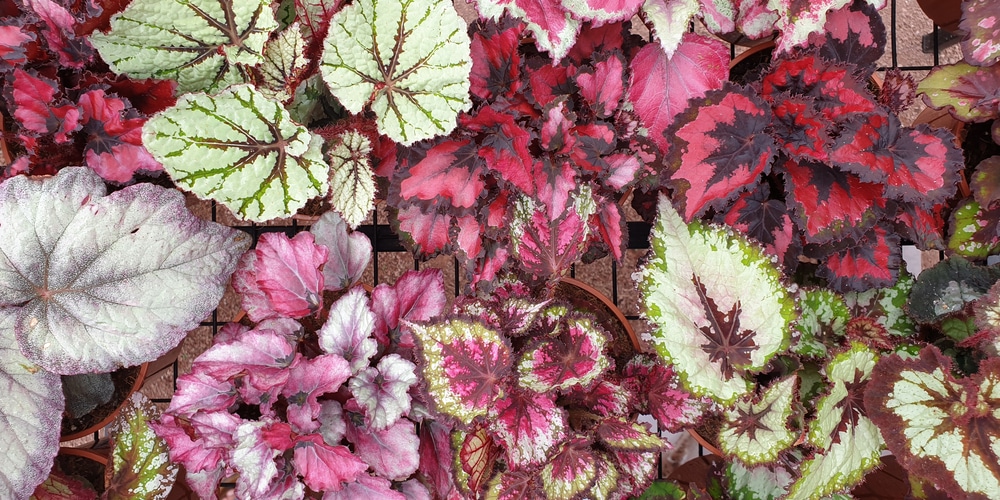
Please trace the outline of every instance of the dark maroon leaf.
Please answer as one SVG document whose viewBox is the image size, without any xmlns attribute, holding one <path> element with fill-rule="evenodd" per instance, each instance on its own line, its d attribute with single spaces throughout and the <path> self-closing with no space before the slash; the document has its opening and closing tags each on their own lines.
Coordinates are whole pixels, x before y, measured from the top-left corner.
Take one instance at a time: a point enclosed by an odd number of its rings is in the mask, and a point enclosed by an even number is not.
<svg viewBox="0 0 1000 500">
<path fill-rule="evenodd" d="M 804 53 L 794 58 L 781 58 L 775 61 L 770 69 L 763 77 L 761 83 L 761 95 L 770 102 L 778 102 L 785 93 L 813 98 L 816 106 L 829 122 L 839 123 L 855 114 L 872 112 L 876 106 L 870 92 L 866 88 L 867 82 L 853 75 L 847 65 L 827 61 L 813 54 Z"/>
<path fill-rule="evenodd" d="M 874 70 L 877 62 L 884 52 L 886 41 L 886 29 L 876 8 L 861 0 L 857 0 L 843 8 L 831 11 L 827 15 L 824 31 L 813 33 L 809 38 L 809 46 L 818 47 L 818 52 L 821 57 L 834 61 L 853 64 L 859 68 L 859 76 L 866 79 Z"/>
<path fill-rule="evenodd" d="M 495 100 L 499 98 L 511 98 L 521 90 L 521 61 L 518 49 L 524 25 L 520 24 L 504 29 L 491 22 L 480 21 L 472 35 L 471 48 L 473 64 L 470 77 L 470 89 L 473 95 L 485 100 Z"/>
<path fill-rule="evenodd" d="M 772 107 L 774 118 L 772 125 L 772 130 L 775 138 L 786 154 L 797 160 L 826 161 L 828 157 L 828 150 L 832 130 L 831 123 L 823 116 L 817 110 L 812 99 L 799 96 L 783 96 L 776 97 Z"/>
<path fill-rule="evenodd" d="M 581 64 L 584 60 L 591 59 L 595 53 L 603 52 L 608 53 L 622 49 L 626 31 L 626 24 L 621 22 L 604 24 L 588 23 L 582 26 L 575 43 L 568 54 L 568 58 L 577 64 Z"/>
<path fill-rule="evenodd" d="M 847 237 L 857 237 L 874 224 L 885 207 L 883 195 L 884 187 L 873 183 L 863 182 L 855 175 L 846 173 L 822 163 L 804 161 L 798 162 L 788 159 L 781 164 L 785 172 L 785 189 L 790 210 L 794 214 L 799 227 L 803 229 L 806 242 L 823 243 Z"/>
<path fill-rule="evenodd" d="M 899 113 L 906 109 L 915 101 L 916 95 L 917 84 L 912 76 L 903 72 L 897 68 L 892 68 L 886 72 L 878 97 L 878 102 L 894 113 Z"/>
<path fill-rule="evenodd" d="M 793 272 L 798 263 L 798 256 L 802 247 L 800 232 L 793 220 L 785 201 L 770 198 L 770 185 L 762 182 L 753 190 L 742 193 L 733 203 L 728 212 L 721 214 L 721 221 L 762 243 L 768 252 L 777 257 L 785 266 L 786 272 Z"/>
<path fill-rule="evenodd" d="M 834 290 L 844 292 L 852 290 L 862 291 L 874 288 L 892 287 L 896 281 L 901 260 L 900 236 L 876 225 L 855 243 L 849 239 L 844 239 L 841 245 L 845 247 L 831 252 L 822 259 L 817 274 L 827 279 Z"/>
<path fill-rule="evenodd" d="M 498 112 L 489 106 L 485 106 L 474 116 L 462 114 L 459 118 L 460 126 L 478 134 L 479 138 L 479 154 L 484 158 L 489 169 L 498 173 L 502 179 L 530 195 L 534 194 L 534 185 L 533 158 L 528 149 L 531 138 L 530 133 L 516 123 L 513 115 Z"/>
</svg>

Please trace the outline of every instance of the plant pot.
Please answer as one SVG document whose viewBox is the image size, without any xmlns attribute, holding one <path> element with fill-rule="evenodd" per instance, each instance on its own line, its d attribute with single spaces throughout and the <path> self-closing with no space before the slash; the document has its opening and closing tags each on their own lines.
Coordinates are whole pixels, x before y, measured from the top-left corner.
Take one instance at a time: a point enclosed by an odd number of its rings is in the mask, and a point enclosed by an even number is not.
<svg viewBox="0 0 1000 500">
<path fill-rule="evenodd" d="M 183 342 L 159 358 L 149 363 L 146 375 L 147 379 L 152 378 L 156 375 L 172 366 L 176 361 L 182 349 Z"/>
<path fill-rule="evenodd" d="M 943 30 L 954 33 L 958 30 L 962 14 L 961 5 L 961 0 L 917 0 L 918 5 L 927 17 Z"/>
<path fill-rule="evenodd" d="M 65 442 L 85 437 L 98 431 L 112 422 L 123 408 L 131 394 L 139 390 L 145 380 L 148 368 L 148 362 L 137 366 L 122 368 L 112 373 L 112 380 L 115 385 L 114 393 L 110 401 L 99 406 L 86 415 L 71 419 L 64 416 L 62 423 L 61 441 Z"/>
<path fill-rule="evenodd" d="M 607 349 L 609 353 L 619 367 L 623 367 L 635 353 L 643 352 L 642 345 L 629 321 L 617 306 L 607 297 L 589 285 L 573 278 L 563 278 L 557 284 L 555 290 L 556 296 L 566 300 L 577 308 L 595 315 L 599 324 L 605 328 L 612 337 Z"/>
<path fill-rule="evenodd" d="M 105 440 L 104 447 L 85 448 L 65 447 L 60 448 L 55 460 L 54 468 L 57 467 L 66 474 L 78 475 L 86 479 L 99 493 L 103 493 L 106 487 L 106 473 L 109 460 L 109 449 Z"/>
<path fill-rule="evenodd" d="M 686 429 L 689 434 L 693 437 L 706 452 L 720 457 L 724 455 L 717 445 L 715 436 L 718 434 L 722 421 L 720 415 L 710 414 L 704 417 L 701 424 L 696 427 Z"/>
</svg>

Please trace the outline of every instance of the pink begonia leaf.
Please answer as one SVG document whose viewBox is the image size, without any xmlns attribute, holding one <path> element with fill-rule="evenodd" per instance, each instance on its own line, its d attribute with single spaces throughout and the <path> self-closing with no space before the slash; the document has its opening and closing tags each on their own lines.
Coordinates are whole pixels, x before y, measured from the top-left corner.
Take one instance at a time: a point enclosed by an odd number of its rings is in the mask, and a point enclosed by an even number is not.
<svg viewBox="0 0 1000 500">
<path fill-rule="evenodd" d="M 596 489 L 600 468 L 598 464 L 599 459 L 593 449 L 589 440 L 584 438 L 575 438 L 562 444 L 561 448 L 545 466 L 541 471 L 540 475 L 545 493 L 548 498 L 572 498 L 583 495 L 590 494 L 598 497 L 600 491 Z M 599 497 L 606 497 L 606 494 Z"/>
<path fill-rule="evenodd" d="M 729 49 L 722 41 L 686 32 L 676 52 L 670 59 L 658 44 L 649 44 L 642 48 L 631 61 L 628 99 L 633 104 L 643 126 L 648 129 L 648 136 L 659 148 L 662 153 L 668 150 L 668 140 L 662 134 L 673 121 L 675 116 L 685 109 L 689 99 L 703 97 L 707 91 L 720 88 L 728 76 Z"/>
<path fill-rule="evenodd" d="M 535 166 L 535 199 L 543 204 L 547 209 L 549 219 L 556 219 L 567 210 L 567 205 L 570 200 L 571 193 L 579 184 L 575 175 L 575 171 L 568 161 L 552 165 L 547 159 Z"/>
<path fill-rule="evenodd" d="M 601 176 L 602 182 L 615 189 L 620 190 L 635 180 L 643 164 L 636 155 L 632 154 L 617 153 L 604 157 L 608 167 L 602 172 Z"/>
<path fill-rule="evenodd" d="M 633 358 L 625 368 L 625 375 L 635 394 L 641 395 L 640 399 L 645 399 L 639 407 L 640 411 L 648 411 L 657 421 L 662 429 L 677 433 L 683 428 L 694 425 L 698 422 L 702 414 L 701 406 L 699 400 L 683 389 L 680 380 L 669 365 L 665 365 L 647 356 Z"/>
<path fill-rule="evenodd" d="M 451 428 L 436 420 L 425 420 L 420 424 L 419 435 L 420 441 L 418 449 L 419 455 L 419 471 L 431 487 L 435 498 L 449 498 L 453 493 L 457 493 L 453 475 L 451 469 L 455 463 L 453 450 L 451 444 Z"/>
<path fill-rule="evenodd" d="M 476 4 L 481 17 L 497 19 L 505 9 L 515 18 L 525 22 L 528 28 L 534 36 L 535 43 L 538 49 L 548 53 L 554 64 L 558 63 L 569 51 L 573 46 L 580 28 L 580 21 L 573 18 L 571 14 L 563 9 L 558 0 L 479 0 Z"/>
<path fill-rule="evenodd" d="M 625 238 L 625 222 L 620 208 L 618 204 L 609 202 L 602 197 L 595 197 L 598 207 L 598 212 L 591 216 L 591 226 L 597 229 L 601 239 L 611 252 L 613 258 L 617 261 L 621 261 L 624 255 L 625 247 L 627 242 Z"/>
<path fill-rule="evenodd" d="M 356 427 L 348 418 L 346 438 L 352 443 L 355 454 L 369 466 L 376 475 L 395 481 L 404 480 L 417 470 L 419 463 L 419 449 L 420 440 L 416 433 L 415 423 L 407 419 L 401 418 L 384 430 L 377 430 L 362 426 Z"/>
<path fill-rule="evenodd" d="M 518 282 L 516 283 L 507 283 L 495 289 L 489 298 L 486 307 L 480 312 L 473 310 L 466 311 L 471 315 L 477 316 L 491 327 L 503 332 L 505 336 L 512 338 L 522 336 L 529 332 L 540 311 L 549 305 L 549 300 L 540 301 L 532 300 L 532 291 L 526 284 Z M 482 302 L 475 300 L 470 303 L 478 306 Z M 461 308 L 462 301 L 455 305 Z"/>
<path fill-rule="evenodd" d="M 552 394 L 539 394 L 529 390 L 512 390 L 506 397 L 498 400 L 490 409 L 487 424 L 491 432 L 505 451 L 505 455 L 511 467 L 527 467 L 541 464 L 546 460 L 553 447 L 565 439 L 568 424 L 565 409 L 555 404 Z"/>
<path fill-rule="evenodd" d="M 537 109 L 543 109 L 547 107 L 560 97 L 569 97 L 572 87 L 571 78 L 575 76 L 578 67 L 565 65 L 553 66 L 544 65 L 538 68 L 533 68 L 528 74 L 529 83 L 527 96 Z"/>
<path fill-rule="evenodd" d="M 349 363 L 351 373 L 356 374 L 369 365 L 370 358 L 376 353 L 378 345 L 372 336 L 375 326 L 375 314 L 372 312 L 368 297 L 363 288 L 355 287 L 339 299 L 331 306 L 327 320 L 317 334 L 320 347 L 327 353 L 340 356 Z"/>
<path fill-rule="evenodd" d="M 588 59 L 592 59 L 594 54 L 599 52 L 610 53 L 621 50 L 627 33 L 626 24 L 621 22 L 598 25 L 594 24 L 584 24 L 581 29 L 576 42 L 570 51 L 569 58 L 574 64 L 579 65 Z"/>
<path fill-rule="evenodd" d="M 408 389 L 418 382 L 415 373 L 416 365 L 396 354 L 390 354 L 383 357 L 376 367 L 369 367 L 356 374 L 349 382 L 349 387 L 356 400 L 365 410 L 365 424 L 375 430 L 386 429 L 409 411 L 411 400 Z"/>
<path fill-rule="evenodd" d="M 400 211 L 397 216 L 402 237 L 407 238 L 419 255 L 433 255 L 446 249 L 450 241 L 449 232 L 453 217 L 447 214 L 433 213 L 424 213 L 418 206 L 414 205 Z"/>
<path fill-rule="evenodd" d="M 591 21 L 597 24 L 628 20 L 635 16 L 645 0 L 617 0 L 613 1 L 597 0 L 561 0 L 562 6 L 576 18 L 586 21 Z"/>
<path fill-rule="evenodd" d="M 650 431 L 645 424 L 638 422 L 630 422 L 623 416 L 603 419 L 598 426 L 596 432 L 598 439 L 610 449 L 636 452 L 662 451 L 669 447 L 669 443 L 654 432 Z"/>
<path fill-rule="evenodd" d="M 377 477 L 366 474 L 362 474 L 357 477 L 356 481 L 345 484 L 342 489 L 325 492 L 321 500 L 347 500 L 368 499 L 391 500 L 408 500 L 401 492 L 391 489 L 391 482 L 385 478 Z"/>
<path fill-rule="evenodd" d="M 522 198 L 517 202 L 513 219 L 510 225 L 512 252 L 522 269 L 539 279 L 557 278 L 569 271 L 570 266 L 578 260 L 584 250 L 591 229 L 589 224 L 590 218 L 596 211 L 595 201 L 589 190 L 574 193 L 570 199 L 572 204 L 567 203 L 564 210 L 553 217 L 551 207 L 537 206 L 529 198 Z"/>
<path fill-rule="evenodd" d="M 213 469 L 195 472 L 188 470 L 185 473 L 186 482 L 189 488 L 200 498 L 213 498 L 217 493 L 219 484 L 226 476 L 226 470 L 219 461 L 219 465 Z"/>
<path fill-rule="evenodd" d="M 7 65 L 14 67 L 25 63 L 27 59 L 25 50 L 28 43 L 36 39 L 35 34 L 25 30 L 20 26 L 16 24 L 10 25 L 0 25 L 0 67 Z"/>
<path fill-rule="evenodd" d="M 852 0 L 818 0 L 810 2 L 797 2 L 793 0 L 779 0 L 768 3 L 780 14 L 775 27 L 779 32 L 776 42 L 775 53 L 779 54 L 791 52 L 795 48 L 806 44 L 810 34 L 824 30 L 828 13 L 833 10 L 839 9 L 852 3 Z M 881 5 L 875 5 L 878 9 L 885 5 L 885 0 L 881 0 Z M 872 0 L 873 5 L 879 0 Z"/>
<path fill-rule="evenodd" d="M 256 265 L 258 258 L 255 251 L 250 251 L 243 254 L 233 275 L 231 283 L 234 289 L 241 297 L 241 306 L 246 312 L 251 321 L 257 322 L 264 319 L 281 315 L 274 308 L 267 296 L 256 283 Z"/>
<path fill-rule="evenodd" d="M 485 106 L 474 115 L 463 114 L 459 118 L 460 126 L 482 136 L 478 153 L 485 160 L 489 169 L 498 173 L 503 180 L 529 194 L 534 194 L 533 159 L 528 147 L 531 142 L 531 134 L 515 121 L 515 115 L 498 112 L 489 106 Z"/>
<path fill-rule="evenodd" d="M 959 27 L 961 31 L 968 34 L 960 41 L 965 62 L 979 66 L 990 66 L 1000 61 L 1000 9 L 997 3 L 986 0 L 964 0 L 962 7 L 962 16 Z"/>
<path fill-rule="evenodd" d="M 266 425 L 260 429 L 260 439 L 271 448 L 280 454 L 292 448 L 296 442 L 296 437 L 290 424 L 279 421 L 273 421 L 268 420 Z"/>
<path fill-rule="evenodd" d="M 335 490 L 341 490 L 344 482 L 348 483 L 365 476 L 364 472 L 368 469 L 368 465 L 352 453 L 347 447 L 342 445 L 330 446 L 323 442 L 322 438 L 315 434 L 311 434 L 306 436 L 302 436 L 295 445 L 293 459 L 296 470 L 301 474 L 306 485 L 314 491 Z"/>
<path fill-rule="evenodd" d="M 189 473 L 215 470 L 223 461 L 228 451 L 233 445 L 232 434 L 240 422 L 239 417 L 228 413 L 214 412 L 210 414 L 201 413 L 197 414 L 202 420 L 211 421 L 214 425 L 200 425 L 195 427 L 194 422 L 185 422 L 168 413 L 161 415 L 159 421 L 150 421 L 149 425 L 157 435 L 166 441 L 171 461 L 182 464 Z M 203 435 L 201 430 L 213 431 L 208 435 Z"/>
<path fill-rule="evenodd" d="M 548 105 L 543 113 L 543 120 L 541 128 L 540 145 L 544 150 L 569 153 L 575 146 L 575 138 L 569 133 L 576 121 L 576 114 L 570 111 L 565 98 L 558 98 Z"/>
<path fill-rule="evenodd" d="M 399 484 L 400 492 L 405 496 L 407 500 L 433 500 L 434 498 L 428 490 L 426 486 L 416 479 L 410 479 Z"/>
<path fill-rule="evenodd" d="M 236 340 L 245 333 L 252 330 L 251 327 L 235 322 L 229 322 L 219 328 L 217 333 L 213 338 L 213 343 L 227 343 Z M 243 255 L 252 254 L 252 252 L 248 252 Z"/>
<path fill-rule="evenodd" d="M 310 229 L 316 244 L 326 247 L 330 253 L 322 270 L 326 290 L 337 291 L 348 288 L 360 280 L 371 259 L 372 251 L 371 240 L 363 233 L 349 230 L 348 226 L 337 212 L 332 210 L 323 214 L 320 218 Z"/>
<path fill-rule="evenodd" d="M 458 235 L 456 239 L 457 249 L 464 255 L 466 259 L 473 260 L 477 259 L 483 251 L 483 241 L 482 236 L 484 229 L 480 224 L 474 214 L 457 218 Z"/>
<path fill-rule="evenodd" d="M 236 388 L 230 380 L 219 380 L 199 371 L 195 371 L 177 377 L 176 388 L 167 411 L 173 415 L 189 418 L 199 411 L 224 411 L 236 401 Z"/>
<path fill-rule="evenodd" d="M 159 171 L 163 168 L 142 145 L 142 127 L 146 120 L 137 116 L 137 112 L 120 99 L 106 96 L 104 90 L 99 89 L 86 92 L 79 99 L 78 103 L 82 114 L 81 121 L 87 142 L 84 148 L 87 165 L 93 169 L 105 180 L 121 183 L 129 182 L 137 171 Z"/>
<path fill-rule="evenodd" d="M 288 368 L 294 359 L 295 347 L 283 336 L 269 330 L 263 331 L 249 331 L 233 342 L 213 345 L 194 360 L 192 371 L 201 371 L 218 380 L 226 380 L 240 376 L 244 377 L 245 384 L 260 392 L 266 392 L 284 385 L 289 375 Z"/>
<path fill-rule="evenodd" d="M 257 259 L 255 266 L 258 286 L 267 296 L 276 311 L 289 317 L 300 318 L 317 312 L 322 304 L 322 293 L 324 286 L 324 278 L 320 268 L 326 261 L 329 251 L 325 246 L 315 245 L 312 233 L 300 232 L 290 239 L 283 233 L 266 233 L 261 236 L 256 248 Z"/>
<path fill-rule="evenodd" d="M 271 482 L 278 477 L 279 472 L 274 459 L 280 454 L 262 438 L 262 428 L 266 426 L 266 422 L 252 421 L 240 424 L 233 434 L 235 444 L 229 456 L 229 464 L 239 475 L 236 482 L 236 493 L 239 498 L 260 498 L 269 491 Z"/>
<path fill-rule="evenodd" d="M 542 393 L 547 393 L 554 390 L 564 390 L 574 386 L 589 386 L 611 366 L 611 360 L 603 353 L 608 340 L 607 334 L 589 318 L 574 317 L 567 321 L 558 337 L 554 338 L 546 338 L 528 348 L 521 356 L 518 368 L 520 386 Z"/>
<path fill-rule="evenodd" d="M 809 37 L 809 48 L 817 47 L 819 55 L 829 60 L 854 64 L 859 67 L 859 75 L 867 77 L 875 70 L 877 62 L 885 52 L 886 42 L 886 28 L 877 10 L 870 4 L 863 2 L 852 2 L 842 8 L 828 12 L 824 29 L 813 33 Z"/>
<path fill-rule="evenodd" d="M 323 437 L 324 442 L 332 446 L 340 443 L 346 433 L 347 425 L 343 413 L 343 409 L 340 403 L 336 401 L 330 400 L 320 402 L 321 408 L 318 418 L 320 426 L 317 432 Z"/>
<path fill-rule="evenodd" d="M 75 33 L 78 22 L 66 8 L 52 0 L 25 0 L 25 7 L 35 12 L 46 25 L 45 39 L 50 49 L 58 54 L 60 65 L 75 68 L 81 68 L 93 58 L 93 49 L 86 38 L 78 38 Z"/>
<path fill-rule="evenodd" d="M 484 28 L 473 33 L 471 41 L 472 68 L 470 76 L 470 89 L 473 95 L 487 101 L 491 101 L 501 98 L 511 99 L 519 92 L 522 82 L 520 72 L 521 61 L 518 49 L 523 29 L 523 23 L 508 28 L 502 29 L 495 24 L 491 23 Z"/>
<path fill-rule="evenodd" d="M 634 395 L 635 391 L 631 391 L 623 384 L 607 379 L 600 381 L 591 388 L 573 387 L 568 396 L 571 401 L 599 415 L 606 417 L 625 414 L 629 412 L 630 405 L 637 399 Z"/>
<path fill-rule="evenodd" d="M 426 156 L 409 169 L 409 176 L 400 182 L 400 196 L 405 200 L 411 200 L 415 202 L 425 202 L 432 201 L 436 204 L 443 203 L 456 208 L 469 208 L 474 207 L 478 198 L 484 191 L 486 185 L 482 175 L 483 159 L 479 156 L 477 147 L 470 141 L 451 140 L 437 144 L 427 151 Z"/>
<path fill-rule="evenodd" d="M 640 495 L 654 479 L 659 469 L 659 460 L 660 452 L 644 452 L 612 451 L 610 455 L 614 456 L 615 464 L 621 471 L 620 479 L 625 484 L 619 485 L 619 491 L 630 497 L 634 497 Z"/>
<path fill-rule="evenodd" d="M 97 500 L 97 492 L 92 485 L 81 480 L 83 476 L 75 475 L 71 475 L 63 472 L 56 466 L 51 471 L 47 479 L 37 486 L 31 495 L 29 500 Z"/>
<path fill-rule="evenodd" d="M 732 33 L 736 28 L 736 18 L 739 13 L 735 4 L 740 3 L 747 3 L 736 0 L 718 0 L 711 2 L 700 2 L 700 15 L 705 25 L 709 31 L 715 34 L 723 34 Z M 680 22 L 681 18 L 676 21 Z"/>
<path fill-rule="evenodd" d="M 615 54 L 605 60 L 596 62 L 593 68 L 584 68 L 576 76 L 576 81 L 582 97 L 592 108 L 597 116 L 603 118 L 610 117 L 618 108 L 619 103 L 624 95 L 624 67 L 621 55 Z"/>
<path fill-rule="evenodd" d="M 70 141 L 68 134 L 80 128 L 80 109 L 73 104 L 55 105 L 60 102 L 66 102 L 62 99 L 55 100 L 59 87 L 57 82 L 45 77 L 16 68 L 14 72 L 11 85 L 14 104 L 13 116 L 25 130 L 40 134 L 54 134 L 54 139 L 58 144 Z"/>
<path fill-rule="evenodd" d="M 616 132 L 610 124 L 602 122 L 580 124 L 572 127 L 571 132 L 574 137 L 573 148 L 568 152 L 576 167 L 585 172 L 599 174 L 607 170 L 608 166 L 604 157 L 613 151 L 617 145 Z"/>
<path fill-rule="evenodd" d="M 350 365 L 340 355 L 329 354 L 310 359 L 305 359 L 291 367 L 288 380 L 282 389 L 282 393 L 288 402 L 287 413 L 288 422 L 292 425 L 294 431 L 301 434 L 315 432 L 322 424 L 317 420 L 321 412 L 321 408 L 318 398 L 324 394 L 337 392 L 340 387 L 351 375 Z"/>
<path fill-rule="evenodd" d="M 410 331 L 405 325 L 405 321 L 417 322 L 426 321 L 442 313 L 447 302 L 444 286 L 444 278 L 441 270 L 432 268 L 419 271 L 408 271 L 398 278 L 394 285 L 380 284 L 372 291 L 372 308 L 375 318 L 374 336 L 385 345 L 394 344 L 404 348 L 412 348 L 415 344 Z"/>
</svg>

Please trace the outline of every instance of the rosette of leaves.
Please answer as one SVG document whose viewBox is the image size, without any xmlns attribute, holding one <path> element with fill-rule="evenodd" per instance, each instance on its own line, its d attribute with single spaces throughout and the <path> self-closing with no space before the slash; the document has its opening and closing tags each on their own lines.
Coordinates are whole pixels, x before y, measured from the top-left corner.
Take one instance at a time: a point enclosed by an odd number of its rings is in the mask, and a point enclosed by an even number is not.
<svg viewBox="0 0 1000 500">
<path fill-rule="evenodd" d="M 656 455 L 667 443 L 635 419 L 640 412 L 654 415 L 664 427 L 676 429 L 693 422 L 700 413 L 701 403 L 679 388 L 672 370 L 638 354 L 626 366 L 616 369 L 605 351 L 609 335 L 592 317 L 557 299 L 536 300 L 525 285 L 505 283 L 488 298 L 459 298 L 450 314 L 434 322 L 410 324 L 417 344 L 418 361 L 433 410 L 458 426 L 451 439 L 455 450 L 455 480 L 462 493 L 477 498 L 489 495 L 558 498 L 625 496 L 642 492 L 654 476 Z"/>
<path fill-rule="evenodd" d="M 86 2 L 57 2 L 50 0 L 25 0 L 8 3 L 0 27 L 0 99 L 6 119 L 2 148 L 6 156 L 0 178 L 7 178 L 21 173 L 51 175 L 63 167 L 85 165 L 93 169 L 105 180 L 117 183 L 129 183 L 136 174 L 155 174 L 163 168 L 142 146 L 141 129 L 148 116 L 171 105 L 175 85 L 171 82 L 120 76 L 108 70 L 95 52 L 86 35 L 106 25 L 111 13 L 99 5 Z"/>
<path fill-rule="evenodd" d="M 337 242 L 353 239 L 336 214 L 313 225 L 313 233 L 302 232 L 291 238 L 282 233 L 268 233 L 244 259 L 233 283 L 248 311 L 248 322 L 228 324 L 216 335 L 213 346 L 194 360 L 191 372 L 178 377 L 178 389 L 163 417 L 152 426 L 169 444 L 171 459 L 185 465 L 189 487 L 204 498 L 212 495 L 221 480 L 237 472 L 236 495 L 242 498 L 319 498 L 324 492 L 346 496 L 402 499 L 406 495 L 447 497 L 454 485 L 445 479 L 451 458 L 448 442 L 414 397 L 419 378 L 412 357 L 412 335 L 406 322 L 428 320 L 442 311 L 445 303 L 443 276 L 438 270 L 405 273 L 395 284 L 380 284 L 368 295 L 359 285 L 335 294 L 354 279 L 357 249 L 352 242 L 341 247 Z M 325 265 L 342 270 L 331 287 L 326 280 Z"/>
</svg>

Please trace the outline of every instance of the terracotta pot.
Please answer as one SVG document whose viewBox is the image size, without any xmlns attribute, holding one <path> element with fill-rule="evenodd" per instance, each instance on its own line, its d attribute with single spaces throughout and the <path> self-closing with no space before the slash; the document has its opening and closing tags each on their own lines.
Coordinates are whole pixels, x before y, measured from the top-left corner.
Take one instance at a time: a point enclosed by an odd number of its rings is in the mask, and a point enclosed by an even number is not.
<svg viewBox="0 0 1000 500">
<path fill-rule="evenodd" d="M 962 14 L 961 7 L 961 0 L 917 0 L 917 4 L 925 14 L 929 18 L 938 26 L 946 31 L 954 33 L 958 30 Z"/>
<path fill-rule="evenodd" d="M 170 367 L 175 363 L 181 351 L 181 347 L 183 342 L 169 351 L 159 358 L 149 363 L 146 376 L 147 379 L 152 378 L 157 374 Z"/>
<path fill-rule="evenodd" d="M 112 378 L 115 383 L 115 392 L 111 401 L 99 406 L 87 415 L 74 419 L 63 418 L 61 442 L 65 442 L 85 437 L 102 429 L 113 421 L 121 411 L 132 393 L 140 389 L 145 380 L 148 368 L 148 363 L 137 366 L 122 368 L 112 373 Z"/>
<path fill-rule="evenodd" d="M 723 454 L 716 444 L 716 436 L 719 431 L 722 421 L 719 415 L 710 414 L 703 419 L 702 424 L 695 428 L 686 428 L 687 431 L 704 449 L 708 453 L 721 457 Z"/>
<path fill-rule="evenodd" d="M 101 440 L 95 447 L 87 448 L 61 447 L 56 460 L 62 460 L 62 470 L 67 473 L 84 475 L 101 493 L 105 489 L 109 478 L 110 449 L 106 440 Z M 183 468 L 181 468 L 172 489 L 165 500 L 196 500 L 199 498 L 186 485 Z M 96 470 L 101 470 L 97 476 L 89 477 Z"/>
</svg>

